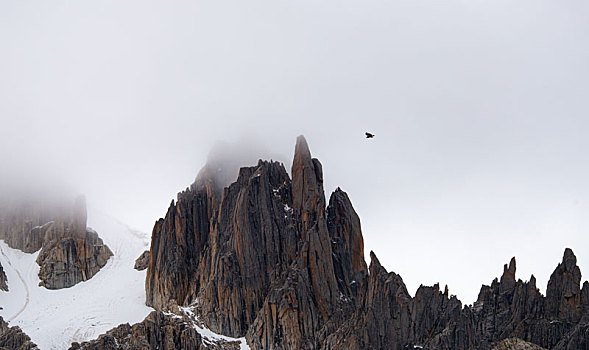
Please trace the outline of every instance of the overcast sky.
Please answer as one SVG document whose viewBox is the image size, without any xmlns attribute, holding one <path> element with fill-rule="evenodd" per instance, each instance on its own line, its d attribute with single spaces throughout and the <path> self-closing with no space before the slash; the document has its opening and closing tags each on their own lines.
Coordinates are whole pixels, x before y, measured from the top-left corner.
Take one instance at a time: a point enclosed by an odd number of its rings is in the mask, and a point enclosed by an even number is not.
<svg viewBox="0 0 589 350">
<path fill-rule="evenodd" d="M 0 1 L 0 159 L 3 186 L 14 186 L 14 178 L 21 184 L 64 185 L 86 194 L 89 206 L 107 212 L 133 227 L 150 233 L 155 220 L 163 216 L 172 198 L 193 181 L 215 141 L 256 142 L 246 162 L 270 155 L 290 168 L 296 135 L 305 134 L 313 155 L 323 162 L 327 196 L 339 185 L 348 193 L 362 221 L 366 255 L 373 249 L 386 269 L 401 274 L 412 295 L 420 284 L 445 284 L 467 304 L 475 300 L 481 285 L 501 275 L 504 263 L 517 256 L 517 277 L 527 280 L 534 272 L 542 293 L 566 246 L 574 249 L 583 273 L 589 274 L 589 2 L 528 0 L 246 1 Z M 375 139 L 364 140 L 364 131 L 375 132 Z"/>
</svg>

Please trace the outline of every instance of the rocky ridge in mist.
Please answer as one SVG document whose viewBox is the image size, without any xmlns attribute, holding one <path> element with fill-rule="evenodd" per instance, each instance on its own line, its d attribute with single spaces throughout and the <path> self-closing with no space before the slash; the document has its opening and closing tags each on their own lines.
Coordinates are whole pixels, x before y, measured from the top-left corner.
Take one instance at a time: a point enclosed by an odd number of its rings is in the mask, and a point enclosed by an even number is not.
<svg viewBox="0 0 589 350">
<path fill-rule="evenodd" d="M 589 349 L 589 283 L 580 284 L 581 275 L 572 251 L 566 248 L 563 259 L 550 278 L 546 296 L 540 294 L 533 276 L 526 282 L 515 279 L 516 263 L 515 258 L 505 265 L 503 276 L 482 287 L 477 300 L 472 306 L 466 306 L 439 285 L 421 286 L 412 298 L 400 276 L 386 270 L 371 251 L 369 268 L 365 264 L 360 221 L 347 195 L 339 188 L 332 194 L 327 205 L 323 191 L 323 174 L 320 161 L 312 158 L 305 140 L 298 137 L 290 178 L 281 163 L 262 161 L 252 167 L 241 168 L 237 180 L 223 189 L 211 171 L 201 171 L 195 182 L 172 202 L 165 217 L 157 221 L 153 229 L 146 283 L 146 303 L 158 310 L 138 326 L 123 325 L 97 340 L 82 345 L 89 350 L 104 343 L 119 350 L 132 345 L 138 348 L 187 349 L 207 343 L 194 331 L 191 322 L 180 315 L 178 305 L 188 308 L 209 328 L 218 333 L 233 337 L 245 337 L 251 349 L 456 349 L 529 348 L 532 344 L 549 349 Z M 162 326 L 152 334 L 166 330 L 166 334 L 145 338 L 147 324 Z M 141 339 L 141 345 L 130 343 L 124 339 Z"/>
<path fill-rule="evenodd" d="M 41 201 L 30 201 L 16 202 L 3 206 L 0 212 L 0 237 L 11 247 L 28 253 L 32 253 L 40 249 L 37 261 L 40 267 L 39 277 L 41 280 L 40 284 L 50 289 L 67 288 L 92 277 L 105 265 L 112 253 L 95 231 L 86 227 L 87 221 L 86 205 L 84 197 L 80 196 L 75 201 L 73 206 L 68 207 L 62 204 L 48 203 Z"/>
</svg>

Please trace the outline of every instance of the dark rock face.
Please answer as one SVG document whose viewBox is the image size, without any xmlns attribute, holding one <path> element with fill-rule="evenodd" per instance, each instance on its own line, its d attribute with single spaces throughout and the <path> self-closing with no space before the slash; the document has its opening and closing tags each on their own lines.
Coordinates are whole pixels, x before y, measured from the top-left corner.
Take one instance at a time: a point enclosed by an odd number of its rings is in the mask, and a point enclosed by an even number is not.
<svg viewBox="0 0 589 350">
<path fill-rule="evenodd" d="M 8 291 L 7 278 L 6 274 L 5 273 L 1 264 L 0 265 L 0 290 L 7 291 Z"/>
<path fill-rule="evenodd" d="M 148 250 L 142 253 L 136 260 L 134 265 L 134 269 L 141 271 L 147 269 L 147 268 L 149 264 L 150 255 L 150 251 Z"/>
<path fill-rule="evenodd" d="M 0 238 L 4 239 L 11 247 L 30 253 L 41 249 L 37 261 L 40 266 L 39 276 L 41 280 L 40 284 L 50 289 L 67 288 L 92 277 L 105 265 L 112 253 L 99 237 L 96 232 L 86 227 L 87 216 L 85 199 L 82 195 L 76 198 L 73 206 L 67 207 L 61 202 L 17 202 L 7 206 L 3 206 L 0 224 Z"/>
<path fill-rule="evenodd" d="M 28 350 L 38 350 L 38 348 L 24 332 L 17 326 L 13 327 L 9 327 L 7 323 L 0 316 L 0 349 Z"/>
<path fill-rule="evenodd" d="M 580 287 L 580 273 L 573 253 L 567 248 L 563 261 L 551 276 L 546 298 L 537 289 L 534 276 L 527 283 L 516 279 L 516 258 L 505 265 L 503 275 L 488 286 L 483 286 L 474 305 L 466 307 L 445 288 L 421 286 L 413 298 L 409 294 L 400 275 L 386 271 L 372 252 L 370 268 L 366 267 L 360 221 L 347 195 L 338 188 L 331 196 L 327 208 L 323 190 L 323 174 L 320 162 L 312 157 L 304 137 L 298 137 L 290 179 L 281 163 L 261 161 L 255 166 L 241 169 L 236 181 L 224 188 L 208 165 L 203 169 L 192 186 L 178 195 L 164 218 L 157 221 L 153 231 L 146 282 L 146 303 L 159 310 L 173 310 L 178 305 L 196 304 L 199 318 L 215 332 L 235 337 L 245 336 L 252 349 L 410 349 L 414 347 L 428 349 L 491 349 L 504 339 L 515 338 L 546 348 L 572 349 L 585 347 L 589 314 L 589 282 Z"/>
</svg>

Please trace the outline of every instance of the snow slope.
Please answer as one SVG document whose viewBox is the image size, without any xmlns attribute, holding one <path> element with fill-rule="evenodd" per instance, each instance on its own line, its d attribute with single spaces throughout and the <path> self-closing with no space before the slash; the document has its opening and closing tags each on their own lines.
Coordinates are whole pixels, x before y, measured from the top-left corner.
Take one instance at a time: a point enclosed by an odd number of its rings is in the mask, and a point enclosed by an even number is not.
<svg viewBox="0 0 589 350">
<path fill-rule="evenodd" d="M 114 253 L 105 266 L 91 279 L 66 289 L 50 290 L 38 286 L 39 280 L 38 276 L 39 268 L 35 261 L 39 252 L 28 254 L 10 248 L 0 239 L 0 260 L 7 275 L 9 292 L 0 292 L 0 315 L 11 325 L 21 327 L 42 350 L 51 349 L 67 349 L 73 341 L 81 342 L 92 339 L 122 323 L 136 323 L 141 321 L 153 310 L 145 305 L 144 283 L 146 272 L 133 270 L 135 260 L 143 251 L 148 249 L 148 237 L 144 234 L 133 231 L 114 219 L 95 210 L 88 210 L 88 225 L 97 231 L 99 235 Z"/>
</svg>

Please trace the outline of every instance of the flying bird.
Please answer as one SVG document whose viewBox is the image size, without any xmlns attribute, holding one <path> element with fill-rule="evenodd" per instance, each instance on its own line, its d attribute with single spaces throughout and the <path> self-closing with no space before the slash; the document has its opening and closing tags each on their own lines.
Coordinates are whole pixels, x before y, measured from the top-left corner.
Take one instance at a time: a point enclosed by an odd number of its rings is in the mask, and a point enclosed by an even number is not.
<svg viewBox="0 0 589 350">
<path fill-rule="evenodd" d="M 375 135 L 369 132 L 365 132 L 366 138 L 373 138 Z"/>
</svg>

